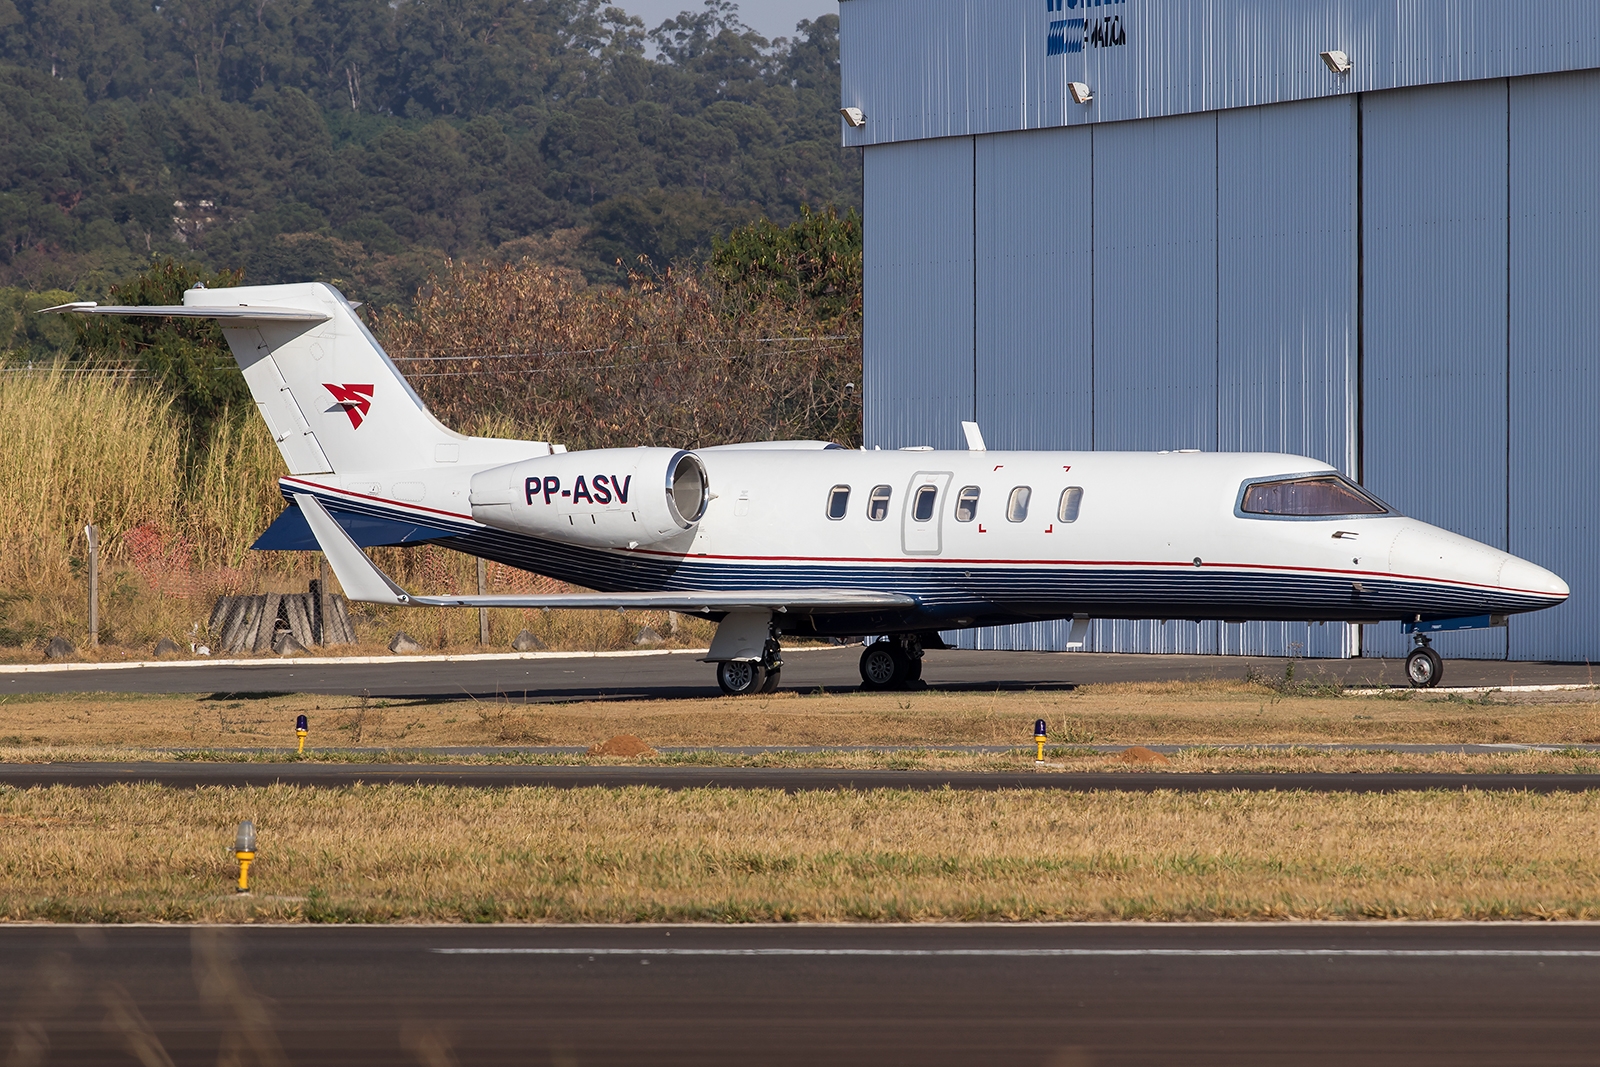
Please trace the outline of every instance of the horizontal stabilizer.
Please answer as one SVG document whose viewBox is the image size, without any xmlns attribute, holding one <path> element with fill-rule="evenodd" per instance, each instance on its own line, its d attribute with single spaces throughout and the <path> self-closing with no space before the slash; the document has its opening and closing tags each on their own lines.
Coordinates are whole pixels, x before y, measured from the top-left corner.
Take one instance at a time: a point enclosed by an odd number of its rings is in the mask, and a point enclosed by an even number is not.
<svg viewBox="0 0 1600 1067">
<path fill-rule="evenodd" d="M 100 305 L 94 302 L 73 302 L 44 309 L 38 313 L 63 313 L 144 317 L 174 317 L 201 318 L 218 320 L 231 327 L 242 328 L 254 323 L 316 323 L 328 321 L 332 316 L 326 312 L 263 306 L 253 307 L 247 306 L 155 305 L 133 306 Z"/>
<path fill-rule="evenodd" d="M 628 593 L 585 593 L 548 595 L 416 596 L 407 593 L 381 572 L 315 498 L 305 493 L 293 496 L 349 600 L 393 605 L 465 607 L 675 610 L 689 612 L 767 611 L 804 613 L 865 611 L 915 607 L 915 599 L 899 594 L 846 589 L 694 590 Z"/>
</svg>

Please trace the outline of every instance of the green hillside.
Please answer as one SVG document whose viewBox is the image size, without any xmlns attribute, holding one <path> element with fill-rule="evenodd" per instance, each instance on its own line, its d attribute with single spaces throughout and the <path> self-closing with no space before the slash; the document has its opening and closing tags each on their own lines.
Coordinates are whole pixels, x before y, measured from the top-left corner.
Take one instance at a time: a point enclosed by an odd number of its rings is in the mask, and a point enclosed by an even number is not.
<svg viewBox="0 0 1600 1067">
<path fill-rule="evenodd" d="M 792 222 L 803 205 L 859 206 L 859 160 L 838 145 L 838 22 L 832 14 L 800 24 L 792 38 L 768 42 L 741 24 L 736 4 L 715 0 L 649 31 L 632 15 L 585 0 L 0 0 L 0 285 L 97 293 L 161 254 L 244 273 L 247 283 L 330 278 L 364 300 L 400 302 L 447 259 L 534 258 L 609 279 L 642 254 L 659 264 L 701 256 L 713 237 L 759 217 Z"/>
</svg>

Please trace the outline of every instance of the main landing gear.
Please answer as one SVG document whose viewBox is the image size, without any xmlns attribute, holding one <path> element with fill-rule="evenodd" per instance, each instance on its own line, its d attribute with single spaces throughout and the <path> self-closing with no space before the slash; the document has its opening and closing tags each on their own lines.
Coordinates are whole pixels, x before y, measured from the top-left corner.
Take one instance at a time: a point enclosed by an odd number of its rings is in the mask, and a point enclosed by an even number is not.
<svg viewBox="0 0 1600 1067">
<path fill-rule="evenodd" d="M 1406 673 L 1411 686 L 1417 688 L 1431 688 L 1437 686 L 1442 678 L 1443 668 L 1443 658 L 1432 648 L 1429 638 L 1418 632 L 1415 636 L 1416 646 L 1406 659 Z"/>
<path fill-rule="evenodd" d="M 893 636 L 876 641 L 866 647 L 861 657 L 859 666 L 864 690 L 904 688 L 920 680 L 923 662 L 923 647 L 915 634 Z"/>
<path fill-rule="evenodd" d="M 736 696 L 775 692 L 780 684 L 782 663 L 779 645 L 776 639 L 768 639 L 760 661 L 738 660 L 719 662 L 716 669 L 716 675 L 719 686 L 725 695 Z"/>
</svg>

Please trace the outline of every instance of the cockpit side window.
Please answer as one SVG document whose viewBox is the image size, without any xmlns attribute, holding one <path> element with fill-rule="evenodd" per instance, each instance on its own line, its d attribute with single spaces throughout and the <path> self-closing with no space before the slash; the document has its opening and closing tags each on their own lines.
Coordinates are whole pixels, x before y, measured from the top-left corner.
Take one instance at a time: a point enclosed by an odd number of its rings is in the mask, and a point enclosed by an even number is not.
<svg viewBox="0 0 1600 1067">
<path fill-rule="evenodd" d="M 1328 517 L 1387 514 L 1391 509 L 1337 473 L 1251 483 L 1245 488 L 1239 511 L 1248 515 L 1295 517 Z"/>
<path fill-rule="evenodd" d="M 965 523 L 973 521 L 976 516 L 976 509 L 980 495 L 980 487 L 972 486 L 966 486 L 960 492 L 956 501 L 955 516 L 956 521 Z"/>
<path fill-rule="evenodd" d="M 846 516 L 851 487 L 847 485 L 836 485 L 830 490 L 827 508 L 827 517 L 831 520 L 841 520 Z"/>
<path fill-rule="evenodd" d="M 879 485 L 872 488 L 869 498 L 867 513 L 868 519 L 872 521 L 881 521 L 887 517 L 892 490 L 889 485 Z"/>
</svg>

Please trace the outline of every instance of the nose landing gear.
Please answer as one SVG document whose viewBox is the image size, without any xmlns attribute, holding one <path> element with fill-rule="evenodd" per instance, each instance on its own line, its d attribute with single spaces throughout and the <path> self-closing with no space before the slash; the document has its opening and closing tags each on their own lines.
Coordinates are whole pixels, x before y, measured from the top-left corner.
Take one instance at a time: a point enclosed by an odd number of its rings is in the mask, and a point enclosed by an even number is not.
<svg viewBox="0 0 1600 1067">
<path fill-rule="evenodd" d="M 1415 636 L 1416 646 L 1406 659 L 1406 673 L 1411 686 L 1417 688 L 1431 688 L 1437 686 L 1442 678 L 1443 668 L 1443 658 L 1432 648 L 1429 638 L 1418 632 Z"/>
<path fill-rule="evenodd" d="M 864 690 L 904 688 L 920 680 L 923 662 L 923 648 L 916 634 L 905 634 L 878 640 L 867 646 L 861 657 L 859 666 Z"/>
</svg>

